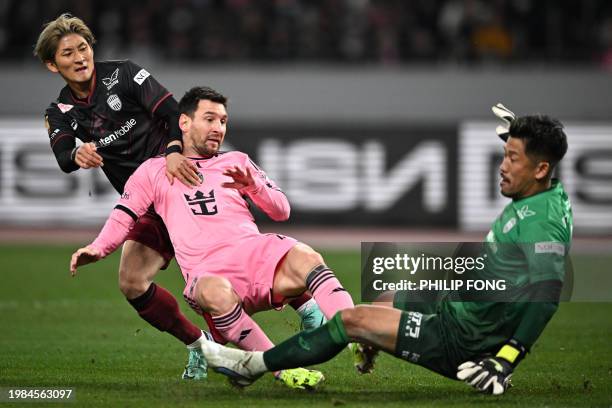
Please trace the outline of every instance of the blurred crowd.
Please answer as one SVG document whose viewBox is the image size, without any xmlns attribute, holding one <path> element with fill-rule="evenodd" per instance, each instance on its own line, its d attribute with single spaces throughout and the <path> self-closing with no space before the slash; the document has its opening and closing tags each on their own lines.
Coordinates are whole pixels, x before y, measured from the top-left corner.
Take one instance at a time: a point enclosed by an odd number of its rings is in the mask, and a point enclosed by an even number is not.
<svg viewBox="0 0 612 408">
<path fill-rule="evenodd" d="M 120 58 L 129 56 L 136 60 L 213 63 L 220 62 L 285 62 L 398 64 L 415 63 L 487 64 L 503 63 L 586 64 L 612 66 L 612 2 L 600 0 L 248 0 L 155 0 L 144 2 L 117 0 L 0 0 L 0 61 L 21 61 L 33 58 L 31 52 L 42 24 L 67 11 L 84 19 L 98 38 L 97 58 Z"/>
</svg>

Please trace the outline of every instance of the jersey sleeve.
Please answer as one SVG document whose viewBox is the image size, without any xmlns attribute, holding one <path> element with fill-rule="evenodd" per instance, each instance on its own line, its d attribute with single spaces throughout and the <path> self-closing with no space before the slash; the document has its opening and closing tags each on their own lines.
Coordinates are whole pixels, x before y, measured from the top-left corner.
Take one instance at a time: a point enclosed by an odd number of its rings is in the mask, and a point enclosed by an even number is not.
<svg viewBox="0 0 612 408">
<path fill-rule="evenodd" d="M 284 221 L 288 219 L 290 214 L 290 206 L 287 198 L 277 185 L 272 180 L 268 178 L 264 171 L 257 166 L 247 155 L 246 157 L 245 166 L 249 169 L 255 181 L 254 185 L 240 190 L 240 192 L 247 195 L 253 203 L 274 221 Z"/>
<path fill-rule="evenodd" d="M 569 238 L 566 230 L 561 223 L 546 220 L 530 223 L 527 229 L 520 238 L 521 242 L 520 245 L 527 261 L 529 273 L 529 279 L 531 283 L 549 280 L 558 280 L 563 282 L 565 275 L 567 256 L 569 252 Z"/>
<path fill-rule="evenodd" d="M 147 70 L 128 60 L 124 65 L 123 74 L 127 92 L 153 116 L 161 118 L 168 124 L 168 142 L 175 141 L 182 141 L 182 133 L 178 124 L 179 116 L 178 105 L 172 94 L 155 79 Z"/>
<path fill-rule="evenodd" d="M 152 115 L 163 101 L 168 98 L 172 97 L 170 92 L 157 81 L 147 70 L 128 60 L 124 64 L 121 71 L 122 78 L 121 82 L 125 88 L 126 93 L 139 103 Z"/>
<path fill-rule="evenodd" d="M 124 192 L 114 208 L 97 238 L 90 245 L 95 248 L 101 253 L 103 257 L 115 251 L 125 240 L 129 232 L 133 227 L 140 216 L 142 216 L 153 202 L 153 186 L 148 173 L 148 163 L 144 162 L 132 175 L 128 180 L 124 188 Z"/>
<path fill-rule="evenodd" d="M 532 286 L 532 294 L 533 301 L 528 303 L 522 315 L 521 320 L 513 336 L 517 340 L 528 350 L 533 346 L 556 311 L 558 307 L 558 300 L 561 290 L 561 283 L 558 281 L 541 281 Z M 540 299 L 548 299 L 548 301 L 543 301 Z M 552 300 L 556 297 L 557 300 Z"/>
<path fill-rule="evenodd" d="M 136 171 L 129 178 L 125 185 L 123 193 L 117 203 L 115 208 L 120 207 L 126 209 L 136 219 L 145 213 L 154 201 L 153 195 L 154 187 L 150 174 L 151 166 L 150 168 L 151 161 L 149 160 L 138 167 Z"/>
<path fill-rule="evenodd" d="M 57 108 L 52 105 L 45 111 L 45 124 L 48 134 L 51 148 L 62 171 L 69 173 L 80 168 L 74 161 L 72 157 L 72 151 L 76 146 L 76 139 L 74 130 L 71 127 L 67 116 L 61 113 Z"/>
</svg>

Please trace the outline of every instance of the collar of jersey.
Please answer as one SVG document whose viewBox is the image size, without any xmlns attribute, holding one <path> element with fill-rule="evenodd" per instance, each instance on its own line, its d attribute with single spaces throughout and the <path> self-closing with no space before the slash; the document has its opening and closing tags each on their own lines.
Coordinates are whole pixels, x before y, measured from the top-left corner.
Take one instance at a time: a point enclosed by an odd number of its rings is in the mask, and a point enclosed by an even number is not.
<svg viewBox="0 0 612 408">
<path fill-rule="evenodd" d="M 558 180 L 560 179 L 553 178 L 551 181 L 551 186 L 550 188 L 527 197 L 524 197 L 517 200 L 513 200 L 513 204 L 521 203 L 526 200 L 529 200 L 534 198 L 538 198 L 547 193 L 552 193 L 557 192 L 561 190 L 563 190 L 562 183 Z"/>
<path fill-rule="evenodd" d="M 194 160 L 206 160 L 214 158 L 218 156 L 218 153 L 215 154 L 209 157 L 195 157 L 187 156 L 187 158 Z"/>
</svg>

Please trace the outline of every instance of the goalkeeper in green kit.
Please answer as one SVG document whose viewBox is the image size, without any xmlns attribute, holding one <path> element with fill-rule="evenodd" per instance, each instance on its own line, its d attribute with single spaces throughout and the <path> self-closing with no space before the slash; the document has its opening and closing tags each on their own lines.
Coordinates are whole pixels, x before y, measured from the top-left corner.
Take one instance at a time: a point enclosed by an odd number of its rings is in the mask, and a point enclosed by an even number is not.
<svg viewBox="0 0 612 408">
<path fill-rule="evenodd" d="M 352 342 L 362 343 L 368 357 L 359 367 L 363 373 L 371 371 L 376 350 L 381 350 L 451 378 L 461 380 L 480 391 L 497 395 L 506 392 L 513 372 L 541 334 L 558 307 L 572 235 L 572 216 L 570 203 L 561 183 L 550 175 L 567 151 L 566 135 L 560 122 L 542 115 L 518 117 L 499 103 L 492 109 L 508 126 L 498 126 L 497 132 L 504 142 L 504 158 L 500 168 L 502 194 L 512 200 L 494 222 L 485 240 L 486 266 L 477 277 L 481 279 L 504 279 L 511 288 L 502 302 L 498 299 L 466 300 L 461 292 L 448 292 L 439 301 L 427 303 L 410 301 L 410 292 L 395 292 L 392 305 L 364 305 L 338 312 L 330 321 L 317 329 L 300 333 L 265 352 L 244 352 L 207 342 L 201 347 L 206 358 L 215 370 L 229 376 L 237 384 L 248 385 L 265 372 L 316 364 L 329 360 Z"/>
</svg>

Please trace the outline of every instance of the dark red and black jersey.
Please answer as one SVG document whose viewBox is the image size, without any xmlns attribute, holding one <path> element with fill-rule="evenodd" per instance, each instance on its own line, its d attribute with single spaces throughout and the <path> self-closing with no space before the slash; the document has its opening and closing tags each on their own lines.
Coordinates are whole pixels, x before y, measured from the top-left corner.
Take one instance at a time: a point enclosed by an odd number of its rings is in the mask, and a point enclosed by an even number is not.
<svg viewBox="0 0 612 408">
<path fill-rule="evenodd" d="M 77 99 L 67 85 L 62 89 L 57 100 L 51 103 L 47 109 L 45 118 L 51 146 L 61 168 L 67 173 L 79 168 L 70 157 L 78 139 L 84 142 L 94 142 L 104 162 L 102 169 L 113 186 L 119 193 L 123 192 L 124 184 L 139 165 L 146 160 L 163 152 L 169 140 L 169 131 L 175 124 L 178 128 L 178 110 L 176 102 L 170 93 L 145 70 L 130 61 L 108 61 L 95 63 L 93 90 L 86 100 Z M 164 115 L 159 113 L 162 103 L 164 107 Z M 177 124 L 167 122 L 176 120 Z"/>
</svg>

